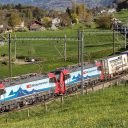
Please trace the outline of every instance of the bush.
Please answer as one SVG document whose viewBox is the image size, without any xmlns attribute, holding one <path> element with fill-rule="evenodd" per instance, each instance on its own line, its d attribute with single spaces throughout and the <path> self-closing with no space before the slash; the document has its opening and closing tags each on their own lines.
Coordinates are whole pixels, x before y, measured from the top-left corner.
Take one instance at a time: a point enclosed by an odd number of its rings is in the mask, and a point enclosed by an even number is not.
<svg viewBox="0 0 128 128">
<path fill-rule="evenodd" d="M 8 55 L 6 53 L 2 53 L 1 56 L 2 57 L 4 57 Z"/>
<path fill-rule="evenodd" d="M 4 65 L 7 65 L 7 62 L 6 61 L 2 61 L 3 66 Z"/>
<path fill-rule="evenodd" d="M 27 57 L 22 55 L 21 56 L 17 56 L 17 59 L 25 59 Z"/>
<path fill-rule="evenodd" d="M 99 28 L 101 28 L 110 29 L 111 27 L 111 22 L 112 16 L 107 14 L 102 14 L 98 17 L 97 17 L 95 21 Z"/>
</svg>

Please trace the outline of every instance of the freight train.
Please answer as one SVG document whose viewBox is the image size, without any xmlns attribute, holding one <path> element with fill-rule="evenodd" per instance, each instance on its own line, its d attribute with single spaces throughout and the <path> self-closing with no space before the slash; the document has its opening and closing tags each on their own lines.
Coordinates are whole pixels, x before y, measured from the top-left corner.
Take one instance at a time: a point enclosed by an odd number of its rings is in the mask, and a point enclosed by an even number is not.
<svg viewBox="0 0 128 128">
<path fill-rule="evenodd" d="M 27 104 L 32 104 L 37 102 L 41 102 L 46 100 L 57 95 L 61 95 L 66 93 L 70 93 L 77 90 L 80 86 L 81 78 L 81 66 L 80 65 L 76 65 L 72 66 L 66 67 L 56 69 L 56 70 L 51 72 L 47 74 L 38 74 L 36 73 L 24 75 L 17 77 L 13 77 L 10 83 L 7 78 L 0 82 L 0 112 L 7 111 L 25 106 Z M 111 56 L 96 60 L 94 64 L 84 65 L 83 72 L 84 83 L 85 83 L 86 87 L 90 86 L 93 83 L 99 82 L 111 79 L 117 76 L 118 75 L 128 71 L 128 52 L 124 52 L 124 53 L 117 55 Z"/>
</svg>

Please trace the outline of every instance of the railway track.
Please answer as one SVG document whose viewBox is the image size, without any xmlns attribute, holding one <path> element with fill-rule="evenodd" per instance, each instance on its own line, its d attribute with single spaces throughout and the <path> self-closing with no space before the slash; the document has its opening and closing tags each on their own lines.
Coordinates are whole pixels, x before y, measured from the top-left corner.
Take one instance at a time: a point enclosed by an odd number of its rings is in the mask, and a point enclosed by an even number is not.
<svg viewBox="0 0 128 128">
<path fill-rule="evenodd" d="M 61 102 L 63 105 L 62 101 L 63 103 L 63 98 L 66 97 L 67 97 L 71 96 L 76 95 L 76 91 L 78 95 L 79 94 L 81 93 L 81 89 L 79 88 L 75 88 L 77 89 L 72 92 L 69 92 L 64 95 L 59 96 L 55 96 L 47 99 L 40 102 L 35 102 L 31 104 L 27 105 L 24 106 L 16 109 L 10 110 L 12 111 L 1 112 L 0 115 L 4 115 L 8 113 L 8 114 L 14 112 L 20 111 L 28 109 L 28 111 L 29 113 L 29 109 L 33 107 L 38 106 L 42 104 L 45 108 L 46 112 L 47 110 L 47 104 L 49 104 L 55 101 L 61 100 Z M 99 90 L 102 89 L 113 86 L 114 85 L 118 85 L 122 82 L 126 82 L 125 83 L 123 83 L 127 85 L 128 81 L 128 73 L 126 74 L 119 75 L 118 77 L 117 77 L 113 79 L 108 81 L 95 83 L 90 86 L 86 86 L 86 82 L 84 82 L 84 93 L 94 92 Z"/>
</svg>

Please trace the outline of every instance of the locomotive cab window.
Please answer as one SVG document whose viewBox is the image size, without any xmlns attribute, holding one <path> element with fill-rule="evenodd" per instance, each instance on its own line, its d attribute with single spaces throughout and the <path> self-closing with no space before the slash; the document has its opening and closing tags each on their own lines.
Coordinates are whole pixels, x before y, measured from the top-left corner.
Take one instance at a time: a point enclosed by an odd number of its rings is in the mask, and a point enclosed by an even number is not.
<svg viewBox="0 0 128 128">
<path fill-rule="evenodd" d="M 0 89 L 0 95 L 2 95 L 6 93 L 7 92 L 3 89 Z"/>
<path fill-rule="evenodd" d="M 64 80 L 66 80 L 70 78 L 71 77 L 70 74 L 67 74 L 64 76 Z"/>
<path fill-rule="evenodd" d="M 51 83 L 55 83 L 55 81 L 56 83 L 55 78 L 50 78 L 49 81 Z"/>
<path fill-rule="evenodd" d="M 101 71 L 102 69 L 102 67 L 100 66 L 96 68 L 98 69 L 96 70 Z"/>
</svg>

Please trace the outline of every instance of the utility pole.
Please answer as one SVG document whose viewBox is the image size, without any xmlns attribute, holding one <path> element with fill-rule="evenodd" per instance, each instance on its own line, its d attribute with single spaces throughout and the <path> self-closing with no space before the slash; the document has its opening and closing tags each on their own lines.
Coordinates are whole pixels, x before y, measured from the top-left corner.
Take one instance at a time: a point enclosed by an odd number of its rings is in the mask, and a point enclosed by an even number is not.
<svg viewBox="0 0 128 128">
<path fill-rule="evenodd" d="M 114 22 L 113 24 L 113 56 L 115 53 L 115 35 L 114 26 Z"/>
<path fill-rule="evenodd" d="M 15 52 L 15 56 L 14 57 L 16 62 L 16 34 L 15 36 L 14 42 Z"/>
<path fill-rule="evenodd" d="M 125 26 L 125 32 L 124 30 L 125 34 L 125 50 L 127 47 L 127 31 Z"/>
<path fill-rule="evenodd" d="M 12 73 L 11 60 L 11 33 L 9 33 L 8 37 L 9 49 L 9 83 L 11 84 Z"/>
<path fill-rule="evenodd" d="M 67 58 L 66 51 L 66 35 L 65 33 L 64 40 L 64 60 L 66 63 Z"/>
<path fill-rule="evenodd" d="M 84 62 L 83 58 L 84 46 L 83 33 L 83 31 L 80 32 L 80 36 L 81 40 L 80 38 L 81 44 L 81 94 L 84 95 L 84 80 L 83 73 L 84 63 L 82 62 Z"/>
<path fill-rule="evenodd" d="M 80 30 L 78 30 L 78 65 L 80 62 L 80 43 L 81 41 L 80 40 L 80 35 L 81 37 L 80 33 L 81 34 Z"/>
<path fill-rule="evenodd" d="M 119 31 L 118 30 L 118 24 L 116 25 L 117 31 L 117 40 L 119 40 L 118 35 Z"/>
</svg>

